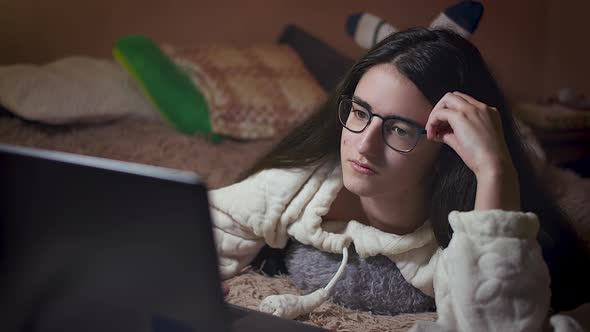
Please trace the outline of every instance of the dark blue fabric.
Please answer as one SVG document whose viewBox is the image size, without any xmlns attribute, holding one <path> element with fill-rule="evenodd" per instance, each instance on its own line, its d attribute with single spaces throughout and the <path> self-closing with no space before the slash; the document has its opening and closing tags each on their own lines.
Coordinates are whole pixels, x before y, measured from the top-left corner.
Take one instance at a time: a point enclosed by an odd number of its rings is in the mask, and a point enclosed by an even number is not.
<svg viewBox="0 0 590 332">
<path fill-rule="evenodd" d="M 362 14 L 363 13 L 358 13 L 351 15 L 347 18 L 345 27 L 347 32 L 350 36 L 354 36 L 355 33 L 357 29 L 360 18 Z"/>
<path fill-rule="evenodd" d="M 479 2 L 473 1 L 467 0 L 469 1 L 462 1 L 457 4 L 447 8 L 444 12 L 444 14 L 460 26 L 471 33 L 473 33 L 477 28 L 484 11 L 483 5 Z"/>
<path fill-rule="evenodd" d="M 303 62 L 305 66 L 322 87 L 326 91 L 331 91 L 335 88 L 355 61 L 341 54 L 329 45 L 306 31 L 295 25 L 287 25 L 285 29 L 281 34 L 277 43 L 288 45 L 295 50 Z"/>
</svg>

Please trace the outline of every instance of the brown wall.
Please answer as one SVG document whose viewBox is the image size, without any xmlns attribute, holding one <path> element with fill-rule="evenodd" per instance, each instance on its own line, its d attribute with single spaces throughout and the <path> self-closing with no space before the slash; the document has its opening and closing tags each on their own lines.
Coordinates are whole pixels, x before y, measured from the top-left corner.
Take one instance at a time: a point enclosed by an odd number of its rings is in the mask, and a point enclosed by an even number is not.
<svg viewBox="0 0 590 332">
<path fill-rule="evenodd" d="M 451 0 L 377 0 L 369 1 L 347 0 L 330 1 L 324 0 L 170 0 L 166 1 L 142 0 L 110 0 L 96 1 L 62 0 L 47 1 L 31 0 L 0 0 L 0 20 L 2 27 L 0 34 L 0 64 L 23 62 L 41 63 L 69 55 L 80 54 L 108 57 L 113 43 L 121 36 L 131 33 L 145 33 L 160 41 L 186 45 L 196 45 L 222 42 L 243 45 L 253 43 L 274 41 L 286 23 L 295 23 L 329 43 L 347 55 L 358 57 L 362 52 L 344 32 L 344 20 L 351 12 L 368 11 L 379 15 L 401 28 L 418 25 L 427 25 L 445 7 L 457 1 Z M 584 59 L 589 58 L 588 52 L 578 55 L 576 37 L 584 34 L 574 34 L 566 40 L 561 39 L 560 31 L 586 28 L 584 19 L 588 12 L 588 2 L 582 0 L 586 10 L 576 13 L 576 19 L 570 19 L 569 12 L 576 7 L 576 0 L 563 9 L 557 0 L 483 0 L 486 13 L 473 40 L 490 64 L 510 99 L 537 98 L 568 82 L 573 82 L 587 93 L 589 84 L 580 71 Z M 568 59 L 567 67 L 561 67 L 562 59 Z M 566 43 L 566 48 L 556 47 L 561 43 Z"/>
<path fill-rule="evenodd" d="M 549 1 L 547 27 L 547 39 L 545 53 L 545 69 L 544 92 L 546 96 L 553 94 L 561 87 L 570 87 L 590 98 L 590 1 L 578 1 L 572 0 L 558 1 Z"/>
</svg>

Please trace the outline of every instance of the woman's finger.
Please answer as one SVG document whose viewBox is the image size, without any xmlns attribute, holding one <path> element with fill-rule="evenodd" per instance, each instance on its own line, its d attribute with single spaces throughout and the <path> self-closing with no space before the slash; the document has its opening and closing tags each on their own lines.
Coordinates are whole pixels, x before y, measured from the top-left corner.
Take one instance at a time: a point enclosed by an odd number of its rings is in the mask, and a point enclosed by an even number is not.
<svg viewBox="0 0 590 332">
<path fill-rule="evenodd" d="M 463 116 L 461 113 L 456 110 L 447 108 L 435 108 L 431 113 L 427 121 L 425 128 L 427 132 L 427 138 L 430 140 L 441 138 L 443 134 L 453 131 L 453 123 L 456 122 L 458 117 Z"/>
<path fill-rule="evenodd" d="M 458 153 L 460 153 L 460 144 L 459 144 L 457 136 L 452 132 L 448 132 L 441 135 L 440 141 L 445 144 L 449 146 Z"/>
<path fill-rule="evenodd" d="M 474 108 L 475 106 L 470 103 L 465 99 L 459 96 L 452 93 L 446 93 L 433 108 L 434 109 L 440 108 L 441 109 L 454 109 L 458 111 L 464 112 L 468 112 Z"/>
<path fill-rule="evenodd" d="M 485 111 L 486 112 L 480 112 L 479 115 L 491 120 L 496 128 L 497 131 L 503 132 L 500 117 L 497 108 L 489 106 L 487 104 L 480 102 L 474 98 L 468 95 L 464 94 L 460 92 L 453 92 L 453 94 L 459 96 L 475 106 L 478 109 Z"/>
<path fill-rule="evenodd" d="M 460 149 L 460 146 L 457 135 L 455 135 L 455 130 L 454 126 L 456 126 L 459 117 L 464 117 L 461 113 L 451 109 L 439 109 L 435 112 L 432 112 L 427 123 L 427 135 L 428 139 L 446 144 L 459 153 Z"/>
<path fill-rule="evenodd" d="M 485 103 L 481 102 L 473 97 L 463 93 L 456 91 L 452 93 L 453 94 L 462 98 L 479 109 L 487 109 L 488 107 Z"/>
</svg>

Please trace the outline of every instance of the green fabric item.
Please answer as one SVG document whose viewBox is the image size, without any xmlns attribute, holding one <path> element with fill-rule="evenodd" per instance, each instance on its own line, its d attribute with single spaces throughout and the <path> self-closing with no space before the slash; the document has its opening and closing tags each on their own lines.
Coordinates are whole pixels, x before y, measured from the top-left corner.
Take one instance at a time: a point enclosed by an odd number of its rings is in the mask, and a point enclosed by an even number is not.
<svg viewBox="0 0 590 332">
<path fill-rule="evenodd" d="M 204 96 L 193 83 L 188 75 L 183 71 L 148 37 L 140 35 L 130 35 L 117 41 L 113 50 L 113 55 L 120 63 L 129 72 L 152 103 L 164 118 L 174 127 L 181 132 L 191 135 L 198 133 L 208 136 L 215 142 L 219 142 L 221 137 L 212 132 L 207 101 Z"/>
</svg>

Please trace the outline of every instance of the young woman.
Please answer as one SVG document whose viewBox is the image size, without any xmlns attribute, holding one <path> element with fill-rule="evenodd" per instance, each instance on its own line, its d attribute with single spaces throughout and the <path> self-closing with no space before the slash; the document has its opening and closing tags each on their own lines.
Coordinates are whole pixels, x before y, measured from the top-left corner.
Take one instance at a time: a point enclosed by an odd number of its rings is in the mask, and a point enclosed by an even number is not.
<svg viewBox="0 0 590 332">
<path fill-rule="evenodd" d="M 211 205 L 223 278 L 232 277 L 253 260 L 263 247 L 286 248 L 286 266 L 292 279 L 308 296 L 283 295 L 266 298 L 260 309 L 285 317 L 294 317 L 312 310 L 328 298 L 347 307 L 391 314 L 437 309 L 441 326 L 459 330 L 535 330 L 541 326 L 551 304 L 554 310 L 568 309 L 590 300 L 584 286 L 590 264 L 562 213 L 544 191 L 532 168 L 504 98 L 478 50 L 466 40 L 451 31 L 416 28 L 393 34 L 378 44 L 352 67 L 323 109 L 290 134 L 239 183 L 210 192 Z"/>
</svg>

